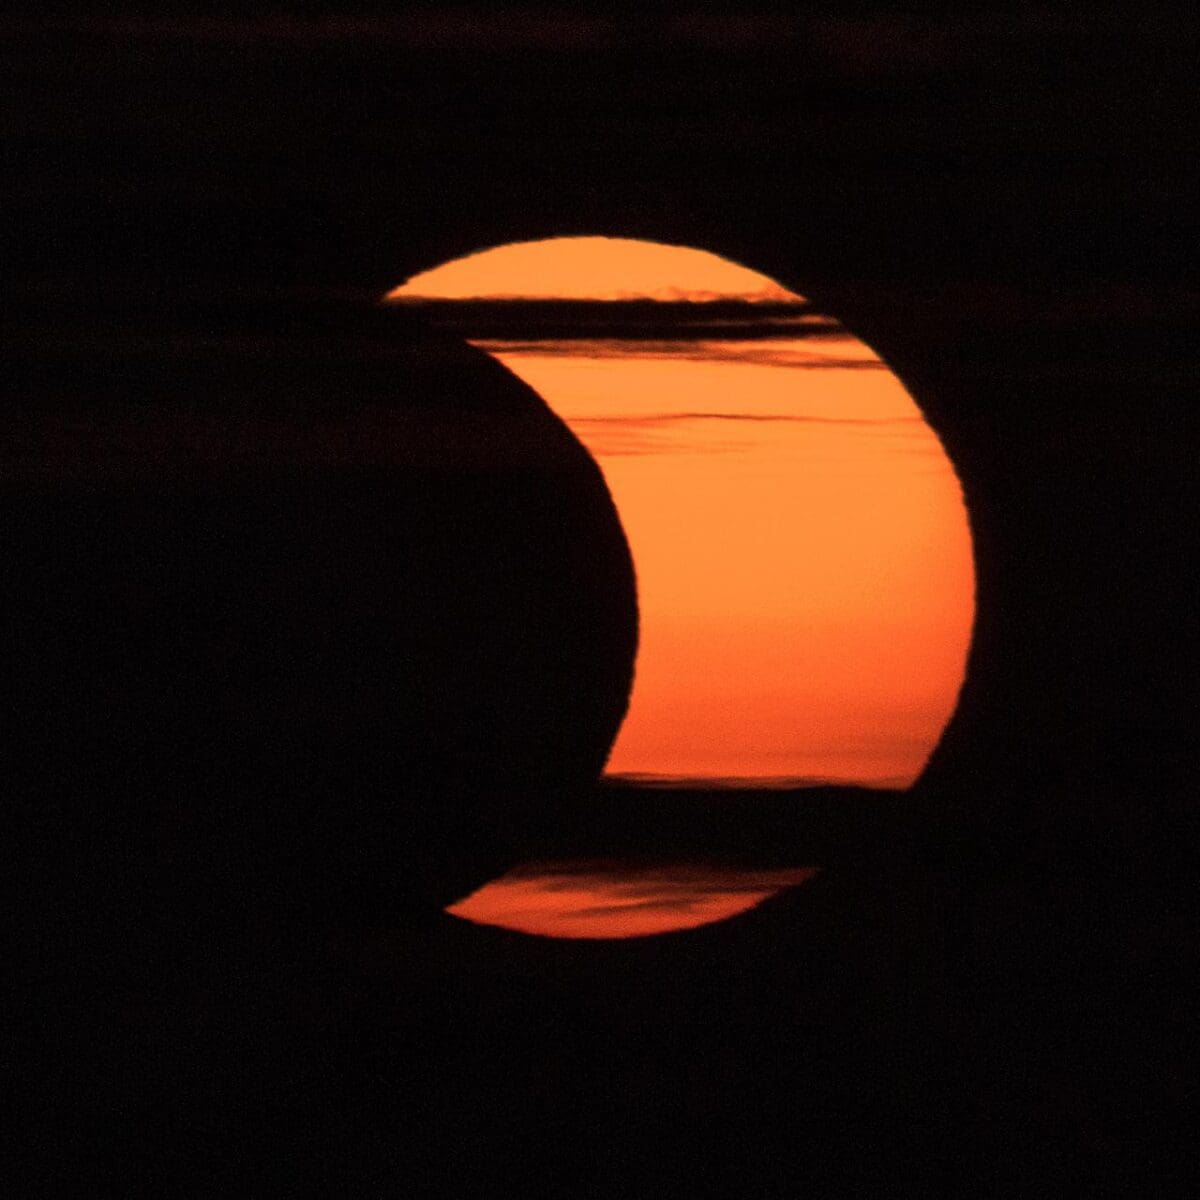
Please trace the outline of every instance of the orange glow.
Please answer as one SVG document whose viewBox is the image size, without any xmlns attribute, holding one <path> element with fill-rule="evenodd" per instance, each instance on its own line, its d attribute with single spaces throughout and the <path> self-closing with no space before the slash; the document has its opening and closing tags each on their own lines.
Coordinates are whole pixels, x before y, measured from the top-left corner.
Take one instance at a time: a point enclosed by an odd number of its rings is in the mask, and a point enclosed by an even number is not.
<svg viewBox="0 0 1200 1200">
<path fill-rule="evenodd" d="M 731 300 L 796 304 L 797 317 L 756 326 L 753 303 L 720 340 L 658 330 L 654 340 L 554 340 L 524 329 L 520 341 L 476 341 L 535 389 L 590 450 L 604 473 L 630 543 L 637 575 L 641 635 L 630 708 L 608 762 L 608 774 L 678 779 L 815 780 L 906 786 L 921 772 L 957 702 L 974 615 L 974 575 L 967 517 L 958 480 L 935 434 L 903 386 L 870 349 L 771 280 L 702 251 L 616 239 L 582 238 L 519 244 L 479 253 L 424 273 L 390 294 L 391 300 L 508 298 Z"/>
<path fill-rule="evenodd" d="M 798 885 L 818 874 L 817 868 L 758 870 L 679 864 L 635 867 L 602 863 L 554 863 L 525 865 L 492 882 L 447 909 L 449 913 L 474 922 L 542 936 L 595 939 L 636 937 L 699 927 L 743 913 L 786 888 Z"/>
</svg>

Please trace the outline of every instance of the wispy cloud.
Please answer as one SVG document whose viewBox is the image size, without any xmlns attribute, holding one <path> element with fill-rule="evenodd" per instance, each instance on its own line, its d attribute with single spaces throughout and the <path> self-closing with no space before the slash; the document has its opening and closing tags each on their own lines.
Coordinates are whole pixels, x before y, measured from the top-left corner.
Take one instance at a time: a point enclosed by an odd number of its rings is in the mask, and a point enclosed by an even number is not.
<svg viewBox="0 0 1200 1200">
<path fill-rule="evenodd" d="M 749 295 L 733 296 L 669 288 L 670 295 L 568 299 L 510 296 L 460 299 L 389 293 L 387 305 L 418 311 L 431 325 L 477 342 L 517 344 L 564 343 L 645 343 L 672 346 L 689 342 L 750 341 L 770 340 L 841 341 L 858 346 L 838 321 L 803 300 Z"/>
<path fill-rule="evenodd" d="M 920 417 L 845 418 L 801 415 L 717 413 L 688 411 L 679 413 L 629 414 L 625 413 L 573 416 L 570 425 L 577 437 L 599 458 L 676 453 L 707 455 L 744 452 L 752 448 L 761 448 L 768 427 L 828 429 L 841 429 L 857 437 L 876 439 L 886 437 L 893 444 L 889 452 L 915 452 L 925 455 L 941 452 L 936 443 L 927 436 L 927 428 Z M 697 424 L 711 424 L 713 428 L 701 436 Z M 771 450 L 775 458 L 786 452 L 775 444 Z"/>
<path fill-rule="evenodd" d="M 774 414 L 700 411 L 681 411 L 670 413 L 626 414 L 594 418 L 607 424 L 624 424 L 652 426 L 684 421 L 720 421 L 757 423 L 766 422 L 852 426 L 872 426 L 913 425 L 925 428 L 925 423 L 920 416 L 837 417 L 799 414 Z"/>
<path fill-rule="evenodd" d="M 747 340 L 745 328 L 724 331 L 728 340 L 715 340 L 711 329 L 703 331 L 703 336 L 681 338 L 673 336 L 669 338 L 564 338 L 557 335 L 518 340 L 470 337 L 472 344 L 490 353 L 560 358 L 582 358 L 594 360 L 670 360 L 709 363 L 734 363 L 807 370 L 887 370 L 886 365 L 859 343 L 846 338 L 844 333 L 821 332 L 797 338 L 789 332 L 786 338 L 779 338 L 779 329 L 756 331 L 762 340 Z M 813 349 L 807 344 L 810 338 L 828 344 L 836 339 L 840 354 Z"/>
<path fill-rule="evenodd" d="M 851 780 L 830 776 L 696 776 L 655 774 L 642 772 L 606 772 L 602 781 L 609 786 L 619 788 L 627 786 L 665 790 L 691 790 L 702 788 L 706 790 L 733 791 L 756 790 L 789 791 L 803 788 L 850 787 L 892 790 L 907 788 L 909 780 L 902 776 L 888 776 L 866 781 L 856 776 Z"/>
</svg>

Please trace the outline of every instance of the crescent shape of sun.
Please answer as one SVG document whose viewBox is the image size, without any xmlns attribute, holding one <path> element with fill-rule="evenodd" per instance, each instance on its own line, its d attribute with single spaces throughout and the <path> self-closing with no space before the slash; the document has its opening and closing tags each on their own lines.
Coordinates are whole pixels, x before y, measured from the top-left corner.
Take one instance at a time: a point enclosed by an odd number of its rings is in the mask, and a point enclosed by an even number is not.
<svg viewBox="0 0 1200 1200">
<path fill-rule="evenodd" d="M 974 569 L 968 519 L 959 480 L 936 434 L 900 381 L 869 347 L 774 280 L 702 250 L 627 239 L 573 237 L 512 244 L 482 251 L 416 275 L 387 295 L 389 301 L 451 308 L 465 336 L 530 384 L 585 445 L 601 467 L 626 532 L 636 570 L 640 616 L 639 650 L 628 712 L 608 760 L 607 774 L 653 781 L 736 782 L 764 786 L 818 781 L 904 787 L 918 777 L 954 710 L 964 674 L 974 616 Z"/>
</svg>

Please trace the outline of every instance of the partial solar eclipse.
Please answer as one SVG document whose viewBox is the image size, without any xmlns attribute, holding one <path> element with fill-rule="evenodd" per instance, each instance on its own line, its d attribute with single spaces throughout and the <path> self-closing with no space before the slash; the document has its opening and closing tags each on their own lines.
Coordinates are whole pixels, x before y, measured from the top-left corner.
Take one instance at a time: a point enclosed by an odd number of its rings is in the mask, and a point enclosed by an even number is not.
<svg viewBox="0 0 1200 1200">
<path fill-rule="evenodd" d="M 959 482 L 938 438 L 900 381 L 873 351 L 832 319 L 767 277 L 701 250 L 623 239 L 575 236 L 500 246 L 422 272 L 388 294 L 388 301 L 429 306 L 531 386 L 586 446 L 601 467 L 626 532 L 636 571 L 640 618 L 639 646 L 629 710 L 608 761 L 606 774 L 655 782 L 736 782 L 767 786 L 828 782 L 904 787 L 920 774 L 953 711 L 963 679 L 974 614 L 974 573 L 968 519 Z"/>
</svg>

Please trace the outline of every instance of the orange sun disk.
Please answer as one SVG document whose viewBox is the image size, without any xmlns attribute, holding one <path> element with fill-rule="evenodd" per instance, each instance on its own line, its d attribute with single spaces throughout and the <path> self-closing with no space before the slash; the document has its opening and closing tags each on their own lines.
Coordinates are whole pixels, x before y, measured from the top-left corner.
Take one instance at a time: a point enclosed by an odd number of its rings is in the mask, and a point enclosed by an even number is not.
<svg viewBox="0 0 1200 1200">
<path fill-rule="evenodd" d="M 475 341 L 533 388 L 586 446 L 602 469 L 628 539 L 637 577 L 640 631 L 635 677 L 628 713 L 609 757 L 606 774 L 644 780 L 761 786 L 829 782 L 906 787 L 921 773 L 958 701 L 974 619 L 974 570 L 968 521 L 959 482 L 939 440 L 902 384 L 868 346 L 771 279 L 703 251 L 628 239 L 553 238 L 493 248 L 419 274 L 387 296 L 394 303 L 503 303 L 509 319 L 522 300 L 541 302 L 517 338 Z M 447 910 L 472 920 L 556 937 L 621 937 L 686 928 L 734 915 L 788 884 L 773 878 L 756 890 L 716 875 L 679 882 L 659 875 L 636 886 L 620 873 L 568 873 L 549 867 L 522 869 L 494 882 Z M 625 302 L 671 301 L 652 336 L 551 336 L 537 327 L 553 300 Z M 680 314 L 680 301 L 698 316 L 717 300 L 722 310 L 698 337 Z"/>
<path fill-rule="evenodd" d="M 673 778 L 848 782 L 905 787 L 920 773 L 953 710 L 962 681 L 974 614 L 974 577 L 968 521 L 958 480 L 938 439 L 896 376 L 861 342 L 829 320 L 814 330 L 799 319 L 775 337 L 740 338 L 736 321 L 722 340 L 545 339 L 532 324 L 519 342 L 477 342 L 534 388 L 585 444 L 601 466 L 626 531 L 638 579 L 640 643 L 630 709 L 608 762 L 608 774 Z M 537 299 L 742 301 L 746 306 L 792 304 L 812 322 L 806 301 L 764 276 L 699 249 L 589 236 L 513 244 L 474 254 L 416 276 L 387 297 L 401 302 Z"/>
</svg>

